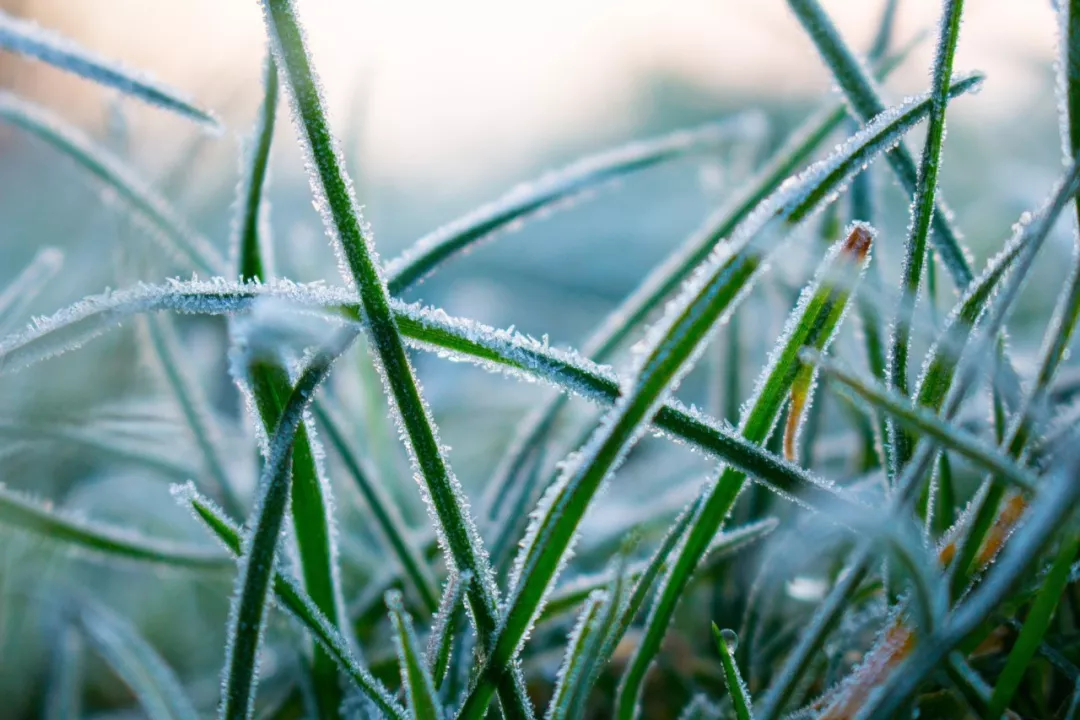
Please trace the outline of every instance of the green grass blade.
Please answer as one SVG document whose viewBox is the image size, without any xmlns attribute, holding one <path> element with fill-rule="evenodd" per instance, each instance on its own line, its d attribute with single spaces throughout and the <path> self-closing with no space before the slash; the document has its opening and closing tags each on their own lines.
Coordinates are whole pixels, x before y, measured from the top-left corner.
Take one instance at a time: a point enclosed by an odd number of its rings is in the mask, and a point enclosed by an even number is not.
<svg viewBox="0 0 1080 720">
<path fill-rule="evenodd" d="M 470 585 L 470 606 L 482 647 L 489 647 L 497 626 L 498 598 L 485 548 L 465 503 L 460 485 L 446 461 L 392 314 L 387 288 L 380 271 L 368 229 L 362 217 L 335 140 L 329 128 L 319 88 L 292 0 L 263 0 L 269 38 L 290 93 L 298 134 L 311 163 L 310 180 L 328 231 L 359 294 L 377 367 L 381 368 L 387 392 L 401 423 L 408 448 L 439 527 L 439 536 L 453 566 L 459 572 L 469 571 L 475 579 Z M 503 711 L 515 717 L 531 717 L 528 699 L 524 696 L 523 681 L 508 680 L 500 692 Z"/>
<path fill-rule="evenodd" d="M 137 288 L 87 299 L 50 317 L 38 320 L 34 327 L 0 340 L 0 374 L 14 371 L 83 344 L 135 313 L 167 310 L 208 314 L 231 314 L 246 311 L 258 297 L 278 297 L 310 306 L 346 309 L 349 316 L 356 317 L 355 296 L 345 293 L 326 295 L 325 289 L 298 286 L 280 281 L 261 286 L 195 281 Z M 622 381 L 608 369 L 592 364 L 575 354 L 559 351 L 522 336 L 456 320 L 439 311 L 420 310 L 394 302 L 397 324 L 416 347 L 450 353 L 487 367 L 506 368 L 551 382 L 562 389 L 606 406 L 619 400 Z M 656 414 L 656 426 L 675 438 L 744 469 L 754 478 L 809 503 L 835 497 L 835 491 L 808 473 L 742 439 L 722 424 L 689 410 L 676 401 L 670 401 Z"/>
<path fill-rule="evenodd" d="M 767 367 L 763 370 L 751 400 L 745 407 L 739 431 L 750 442 L 764 444 L 772 432 L 784 403 L 801 369 L 798 353 L 805 345 L 824 350 L 831 341 L 846 311 L 854 284 L 867 264 L 873 235 L 868 226 L 854 225 L 846 238 L 835 245 L 822 262 L 813 280 L 804 289 L 786 325 L 785 333 L 776 344 Z M 617 701 L 616 716 L 623 720 L 633 717 L 645 675 L 659 648 L 677 604 L 703 554 L 730 511 L 745 482 L 746 475 L 732 467 L 722 468 L 719 479 L 702 490 L 705 503 L 696 516 L 677 558 L 672 562 L 650 613 L 643 638 L 625 674 Z"/>
<path fill-rule="evenodd" d="M 464 598 L 471 576 L 467 574 L 461 575 L 452 572 L 446 583 L 430 635 L 426 653 L 428 671 L 436 688 L 441 689 L 449 668 L 454 642 L 460 631 L 457 620 L 464 608 Z"/>
<path fill-rule="evenodd" d="M 291 458 L 291 513 L 298 547 L 301 570 L 305 588 L 319 609 L 335 627 L 342 627 L 343 603 L 337 567 L 337 546 L 333 520 L 331 490 L 317 459 L 321 452 L 314 440 L 314 425 L 310 419 L 304 419 L 296 431 Z M 279 364 L 257 360 L 249 365 L 250 387 L 262 424 L 261 430 L 268 435 L 282 416 L 292 389 L 287 371 Z M 337 716 L 340 704 L 336 666 L 321 648 L 317 648 L 313 668 L 320 704 L 324 717 Z"/>
<path fill-rule="evenodd" d="M 0 294 L 0 333 L 5 333 L 18 322 L 27 305 L 35 298 L 60 271 L 64 257 L 61 250 L 51 247 L 46 247 L 39 250 L 29 264 L 14 278 L 8 283 Z"/>
<path fill-rule="evenodd" d="M 733 704 L 737 720 L 752 720 L 753 716 L 751 709 L 752 705 L 747 688 L 741 677 L 733 656 L 738 644 L 738 637 L 732 630 L 720 630 L 714 622 L 712 626 L 712 631 L 719 655 L 723 666 L 726 685 Z"/>
<path fill-rule="evenodd" d="M 941 31 L 934 59 L 931 90 L 933 104 L 928 120 L 928 131 L 918 172 L 911 223 L 903 257 L 901 299 L 894 316 L 887 368 L 887 387 L 903 396 L 909 395 L 908 364 L 912 318 L 920 287 L 926 255 L 926 244 L 935 208 L 941 154 L 945 131 L 947 95 L 958 38 L 964 0 L 945 0 L 942 12 Z M 893 466 L 890 470 L 892 478 L 909 458 L 911 449 L 909 440 L 896 426 L 895 418 L 891 418 L 887 423 L 888 440 L 893 445 L 889 455 Z"/>
<path fill-rule="evenodd" d="M 157 232 L 171 250 L 197 270 L 213 275 L 220 275 L 225 267 L 224 260 L 209 241 L 190 227 L 165 200 L 120 159 L 93 141 L 79 130 L 44 109 L 6 93 L 0 93 L 0 119 L 38 138 L 74 161 L 112 190 Z"/>
<path fill-rule="evenodd" d="M 356 336 L 353 332 L 339 336 L 333 348 L 322 352 L 313 359 L 284 403 L 271 440 L 249 531 L 245 534 L 239 572 L 230 615 L 228 648 L 223 677 L 223 696 L 220 712 L 221 720 L 247 720 L 251 717 L 257 680 L 259 646 L 265 625 L 279 541 L 291 493 L 293 444 L 303 423 L 305 411 L 318 386 L 329 372 L 332 363 Z"/>
<path fill-rule="evenodd" d="M 264 65 L 264 97 L 254 129 L 249 154 L 244 164 L 245 171 L 242 182 L 238 187 L 237 212 L 234 217 L 233 244 L 237 253 L 237 267 L 241 281 L 259 280 L 264 281 L 270 276 L 271 254 L 267 208 L 264 199 L 277 111 L 279 88 L 278 72 L 273 57 L 268 55 Z"/>
<path fill-rule="evenodd" d="M 1057 3 L 1058 13 L 1058 43 L 1057 90 L 1063 159 L 1068 163 L 1080 150 L 1080 2 L 1076 0 L 1063 0 Z M 1080 198 L 1075 203 L 1078 223 L 1080 223 Z"/>
<path fill-rule="evenodd" d="M 98 604 L 83 601 L 75 612 L 83 633 L 96 653 L 101 656 L 116 674 L 130 688 L 150 720 L 198 720 L 199 716 L 174 672 L 153 648 L 127 620 Z"/>
<path fill-rule="evenodd" d="M 387 716 L 401 720 L 406 717 L 404 710 L 397 705 L 384 687 L 354 658 L 346 640 L 336 628 L 332 626 L 310 598 L 291 577 L 275 570 L 273 582 L 273 590 L 276 602 L 297 619 L 335 660 L 342 673 L 349 677 L 367 698 Z M 191 509 L 198 519 L 210 529 L 225 548 L 235 557 L 240 558 L 244 532 L 219 508 L 210 500 L 198 494 L 193 484 L 173 486 L 173 494 L 181 504 Z"/>
<path fill-rule="evenodd" d="M 337 564 L 337 545 L 332 513 L 333 502 L 331 488 L 318 461 L 322 451 L 315 439 L 315 425 L 306 419 L 297 432 L 292 455 L 291 507 L 304 585 L 317 607 L 335 627 L 342 627 L 343 603 Z M 264 188 L 268 171 L 278 98 L 278 70 L 272 56 L 267 57 L 264 68 L 264 97 L 255 131 L 255 140 L 240 189 L 236 227 L 237 269 L 242 280 L 266 281 L 272 271 L 269 224 L 265 216 Z M 279 418 L 291 389 L 287 372 L 277 363 L 254 362 L 249 368 L 249 376 L 241 384 L 247 386 L 258 412 L 259 432 L 267 436 Z M 335 662 L 323 648 L 316 647 L 312 668 L 317 700 L 322 718 L 337 718 L 342 699 Z"/>
<path fill-rule="evenodd" d="M 844 104 L 838 103 L 821 110 L 799 126 L 745 186 L 738 196 L 715 213 L 671 255 L 648 275 L 639 286 L 606 317 L 583 345 L 583 354 L 597 362 L 604 362 L 663 302 L 717 246 L 735 230 L 765 198 L 774 193 L 784 181 L 806 164 L 841 124 L 845 116 Z M 498 518 L 508 493 L 508 486 L 521 474 L 522 466 L 548 429 L 565 401 L 560 395 L 530 413 L 518 428 L 513 443 L 497 467 L 484 500 L 487 517 Z M 906 49 L 880 68 L 882 78 L 908 54 Z"/>
<path fill-rule="evenodd" d="M 681 130 L 654 138 L 628 144 L 581 159 L 564 168 L 546 174 L 535 180 L 513 188 L 501 197 L 439 228 L 420 239 L 400 256 L 385 265 L 389 294 L 397 296 L 418 283 L 448 259 L 499 231 L 574 197 L 600 184 L 697 153 L 706 152 L 728 142 L 752 142 L 764 134 L 764 119 L 760 113 L 749 112 L 697 128 Z"/>
<path fill-rule="evenodd" d="M 394 641 L 398 655 L 402 681 L 413 720 L 439 720 L 442 716 L 442 709 L 438 699 L 434 682 L 428 670 L 413 627 L 411 618 L 405 610 L 400 592 L 390 590 L 386 595 L 386 602 L 393 628 Z"/>
<path fill-rule="evenodd" d="M 1030 610 L 1027 614 L 1021 632 L 1008 656 L 1005 666 L 996 679 L 987 718 L 995 720 L 1007 709 L 1024 676 L 1026 670 L 1035 656 L 1052 619 L 1069 579 L 1072 564 L 1080 547 L 1080 534 L 1071 531 L 1062 541 L 1049 572 L 1045 577 L 1041 588 Z"/>
<path fill-rule="evenodd" d="M 221 128 L 219 121 L 210 113 L 196 107 L 178 91 L 158 83 L 141 73 L 123 67 L 115 61 L 103 58 L 80 46 L 63 36 L 29 21 L 18 18 L 0 11 L 0 48 L 47 63 L 63 70 L 83 77 L 103 86 L 109 87 L 192 120 L 217 133 Z"/>
<path fill-rule="evenodd" d="M 787 0 L 790 6 L 819 51 L 855 112 L 864 123 L 880 115 L 886 108 L 875 83 L 865 68 L 843 41 L 832 22 L 816 0 Z M 939 197 L 933 216 L 935 249 L 952 276 L 954 284 L 959 288 L 966 288 L 973 278 L 964 250 L 961 246 L 958 234 L 949 223 L 949 213 L 945 211 Z M 918 175 L 914 160 L 904 145 L 900 144 L 887 154 L 888 161 L 907 192 L 914 197 L 918 187 Z"/>
<path fill-rule="evenodd" d="M 208 403 L 197 383 L 189 374 L 180 358 L 179 343 L 170 319 L 166 316 L 156 317 L 151 315 L 146 318 L 152 347 L 193 438 L 202 455 L 203 464 L 208 474 L 213 480 L 226 510 L 235 515 L 243 515 L 243 505 L 234 490 L 232 482 L 226 470 L 225 459 L 216 439 L 220 434 L 215 425 L 210 412 Z"/>
<path fill-rule="evenodd" d="M 56 511 L 47 509 L 13 491 L 0 486 L 0 525 L 30 533 L 48 540 L 70 546 L 80 552 L 96 558 L 107 558 L 188 570 L 205 571 L 228 571 L 234 564 L 217 551 L 197 546 L 147 538 L 132 532 L 90 522 L 82 519 L 70 518 Z"/>
<path fill-rule="evenodd" d="M 79 629 L 72 623 L 65 623 L 59 630 L 52 656 L 49 678 L 42 715 L 43 720 L 78 720 L 82 715 L 83 686 L 85 669 L 85 641 Z"/>
<path fill-rule="evenodd" d="M 439 598 L 435 579 L 428 564 L 414 541 L 410 539 L 410 533 L 395 504 L 376 479 L 377 475 L 364 458 L 357 454 L 345 436 L 342 423 L 325 405 L 316 401 L 314 408 L 315 415 L 335 451 L 353 480 L 375 518 L 377 525 L 387 544 L 394 554 L 417 595 L 428 612 L 434 612 L 438 606 Z"/>
<path fill-rule="evenodd" d="M 584 658 L 588 651 L 589 645 L 597 641 L 597 636 L 601 631 L 600 625 L 604 615 L 615 601 L 606 590 L 601 589 L 591 592 L 569 636 L 563 661 L 558 671 L 556 686 L 545 716 L 546 720 L 563 720 L 570 716 L 575 686 L 579 682 Z"/>
<path fill-rule="evenodd" d="M 1037 477 L 1017 464 L 1013 459 L 952 423 L 946 422 L 936 415 L 914 405 L 908 400 L 868 379 L 860 377 L 837 362 L 814 353 L 804 352 L 802 356 L 806 362 L 816 365 L 825 375 L 838 381 L 862 398 L 909 428 L 934 437 L 939 444 L 966 457 L 984 470 L 998 474 L 1005 480 L 1020 489 L 1030 492 L 1034 491 L 1038 483 Z"/>
</svg>

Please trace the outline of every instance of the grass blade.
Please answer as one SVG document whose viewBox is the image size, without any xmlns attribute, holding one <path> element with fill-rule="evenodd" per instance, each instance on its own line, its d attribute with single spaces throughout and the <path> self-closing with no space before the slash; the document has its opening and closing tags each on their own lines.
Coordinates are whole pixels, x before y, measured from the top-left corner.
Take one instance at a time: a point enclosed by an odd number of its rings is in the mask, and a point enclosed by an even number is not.
<svg viewBox="0 0 1080 720">
<path fill-rule="evenodd" d="M 372 512 L 380 531 L 425 608 L 432 613 L 438 606 L 439 600 L 436 582 L 427 562 L 415 542 L 410 539 L 410 533 L 394 502 L 376 480 L 377 475 L 364 458 L 356 453 L 341 430 L 342 424 L 325 405 L 316 401 L 314 408 L 316 418 L 326 433 L 331 445 L 355 482 L 357 488 Z"/>
<path fill-rule="evenodd" d="M 246 311 L 259 297 L 275 297 L 310 306 L 341 309 L 350 317 L 359 317 L 354 294 L 331 292 L 318 286 L 310 288 L 281 281 L 260 285 L 194 281 L 142 287 L 87 299 L 48 318 L 38 320 L 34 327 L 0 340 L 0 374 L 13 371 L 76 347 L 136 313 L 168 310 L 204 314 L 232 314 Z M 609 370 L 583 360 L 580 355 L 555 350 L 522 336 L 472 323 L 467 325 L 438 311 L 419 310 L 394 301 L 395 317 L 400 329 L 418 349 L 445 351 L 487 367 L 506 368 L 548 381 L 562 389 L 606 406 L 619 400 L 622 381 Z M 657 413 L 656 425 L 673 437 L 743 468 L 757 479 L 812 504 L 814 496 L 835 498 L 835 492 L 806 472 L 748 442 L 719 423 L 694 412 L 672 400 Z"/>
<path fill-rule="evenodd" d="M 564 720 L 569 717 L 575 695 L 575 687 L 580 681 L 583 662 L 591 644 L 597 642 L 597 637 L 601 632 L 601 624 L 605 614 L 616 600 L 610 597 L 606 590 L 601 589 L 591 592 L 569 636 L 563 661 L 558 671 L 556 686 L 545 716 L 546 720 Z M 578 706 L 577 711 L 583 711 L 584 707 Z"/>
<path fill-rule="evenodd" d="M 350 678 L 370 702 L 389 717 L 404 720 L 406 716 L 404 710 L 397 705 L 384 687 L 376 680 L 354 658 L 345 639 L 336 628 L 332 626 L 310 598 L 293 579 L 279 571 L 274 571 L 273 590 L 276 602 L 296 618 L 334 659 L 343 674 Z M 243 532 L 210 500 L 198 494 L 193 484 L 172 486 L 173 494 L 181 504 L 190 508 L 199 520 L 211 530 L 221 543 L 234 557 L 239 558 L 242 550 Z"/>
<path fill-rule="evenodd" d="M 7 93 L 0 93 L 0 119 L 38 138 L 74 161 L 112 190 L 142 218 L 155 229 L 171 251 L 198 270 L 213 275 L 221 273 L 225 267 L 224 260 L 209 241 L 190 227 L 162 197 L 121 160 L 78 130 L 46 110 Z"/>
<path fill-rule="evenodd" d="M 51 663 L 50 676 L 42 715 L 44 720 L 78 720 L 82 715 L 82 704 L 85 658 L 84 638 L 75 624 L 66 622 L 59 630 Z"/>
<path fill-rule="evenodd" d="M 290 505 L 304 585 L 318 608 L 335 627 L 341 627 L 344 610 L 337 565 L 337 544 L 333 521 L 331 488 L 317 460 L 322 451 L 314 442 L 314 423 L 306 417 L 297 429 L 291 455 Z M 257 360 L 249 365 L 250 390 L 262 424 L 262 431 L 269 434 L 283 415 L 291 390 L 288 374 L 280 364 Z M 321 648 L 316 648 L 313 670 L 323 717 L 337 716 L 341 701 L 335 664 Z"/>
<path fill-rule="evenodd" d="M 154 649 L 127 620 L 102 606 L 83 601 L 75 612 L 83 633 L 96 653 L 102 657 L 116 674 L 130 688 L 150 720 L 198 720 L 199 716 L 175 674 Z"/>
<path fill-rule="evenodd" d="M 226 510 L 236 515 L 242 515 L 243 504 L 236 495 L 225 467 L 225 460 L 216 439 L 220 434 L 214 424 L 207 401 L 195 381 L 187 371 L 179 356 L 178 341 L 170 319 L 166 316 L 159 317 L 147 316 L 147 326 L 152 347 L 193 438 L 202 455 L 203 465 L 215 484 Z"/>
<path fill-rule="evenodd" d="M 1026 617 L 1020 635 L 1009 654 L 1004 668 L 997 678 L 986 717 L 995 720 L 1007 709 L 1050 624 L 1069 579 L 1072 564 L 1080 547 L 1080 535 L 1072 531 L 1062 542 L 1032 606 Z"/>
<path fill-rule="evenodd" d="M 827 376 L 840 382 L 860 397 L 906 426 L 934 437 L 939 444 L 964 456 L 985 470 L 998 474 L 1008 482 L 1025 491 L 1033 492 L 1038 483 L 1038 477 L 1016 464 L 1014 460 L 953 424 L 944 421 L 938 416 L 912 405 L 910 401 L 869 380 L 859 377 L 835 361 L 811 352 L 804 352 L 802 356 L 805 361 L 816 366 Z"/>
<path fill-rule="evenodd" d="M 237 267 L 241 281 L 265 280 L 271 275 L 268 271 L 271 264 L 271 247 L 265 195 L 279 94 L 279 81 L 277 68 L 272 55 L 268 55 L 264 64 L 264 97 L 254 129 L 251 148 L 244 164 L 244 177 L 238 188 L 237 205 L 239 210 L 234 216 L 233 245 L 237 253 Z"/>
<path fill-rule="evenodd" d="M 475 580 L 470 585 L 470 607 L 482 648 L 490 646 L 497 624 L 498 592 L 481 538 L 465 504 L 461 487 L 446 461 L 431 418 L 423 400 L 392 313 L 387 288 L 379 268 L 369 230 L 362 217 L 335 140 L 329 128 L 319 88 L 292 0 L 263 0 L 269 38 L 290 91 L 298 134 L 311 164 L 310 180 L 329 235 L 334 238 L 350 280 L 357 286 L 367 324 L 368 336 L 391 403 L 399 418 L 408 450 L 424 486 L 423 491 L 437 521 L 440 540 L 457 572 L 470 572 Z M 531 717 L 531 709 L 518 672 L 500 690 L 503 712 L 521 718 Z"/>
<path fill-rule="evenodd" d="M 334 359 L 344 351 L 355 337 L 355 333 L 343 333 L 332 348 L 320 353 L 309 365 L 285 402 L 273 434 L 252 517 L 250 530 L 245 534 L 240 569 L 230 615 L 228 648 L 222 686 L 224 693 L 220 710 L 221 720 L 247 720 L 251 717 L 257 681 L 258 651 L 266 619 L 279 539 L 291 492 L 293 443 L 302 425 L 305 411 L 316 389 L 328 373 Z"/>
<path fill-rule="evenodd" d="M 16 323 L 28 304 L 46 287 L 50 280 L 58 274 L 63 262 L 63 252 L 56 248 L 46 247 L 38 251 L 28 265 L 13 279 L 9 282 L 0 294 L 0 333 L 6 332 Z"/>
<path fill-rule="evenodd" d="M 734 707 L 737 720 L 752 720 L 753 716 L 751 709 L 752 705 L 747 688 L 741 677 L 734 659 L 733 655 L 738 645 L 738 636 L 731 630 L 720 630 L 714 622 L 712 626 L 713 635 L 724 670 L 725 681 Z"/>
<path fill-rule="evenodd" d="M 852 276 L 859 277 L 868 262 L 872 233 L 866 226 L 854 225 L 844 240 L 836 244 L 823 261 L 813 281 L 807 285 L 787 323 L 785 334 L 777 343 L 768 365 L 762 373 L 751 401 L 745 408 L 739 432 L 750 442 L 763 444 L 772 432 L 785 399 L 801 369 L 797 354 L 804 345 L 824 350 L 830 342 L 846 311 L 850 297 Z M 671 565 L 647 621 L 645 633 L 620 686 L 616 716 L 627 720 L 633 716 L 644 677 L 657 652 L 680 597 L 709 543 L 729 513 L 747 477 L 734 467 L 723 468 L 719 479 L 701 491 L 706 500 L 695 518 L 677 558 Z"/>
<path fill-rule="evenodd" d="M 393 627 L 394 640 L 398 655 L 402 682 L 405 689 L 409 709 L 414 720 L 439 720 L 442 716 L 442 710 L 436 692 L 435 685 L 428 670 L 413 627 L 411 618 L 405 610 L 400 593 L 396 591 L 389 591 L 386 595 L 386 603 Z"/>
<path fill-rule="evenodd" d="M 0 12 L 0 48 L 47 63 L 63 70 L 83 77 L 103 86 L 109 87 L 192 120 L 209 130 L 219 132 L 221 128 L 219 121 L 211 114 L 196 107 L 178 91 L 160 84 L 140 73 L 123 67 L 114 61 L 103 58 L 81 47 L 62 35 L 41 27 L 32 22 L 14 17 L 4 12 Z"/>
<path fill-rule="evenodd" d="M 452 573 L 447 581 L 432 628 L 426 653 L 428 671 L 436 688 L 441 689 L 449 668 L 454 642 L 458 635 L 459 625 L 457 620 L 464 609 L 464 598 L 471 575 L 459 575 Z"/>
<path fill-rule="evenodd" d="M 784 180 L 796 173 L 840 126 L 845 116 L 844 104 L 839 103 L 815 114 L 794 131 L 734 200 L 707 219 L 701 229 L 689 237 L 680 248 L 652 271 L 638 287 L 608 315 L 583 345 L 583 354 L 597 362 L 603 362 L 669 297 L 702 261 L 750 215 L 759 204 L 776 191 Z M 508 487 L 520 473 L 532 450 L 546 433 L 565 399 L 556 395 L 552 400 L 529 415 L 517 430 L 514 442 L 496 469 L 483 502 L 489 518 L 499 517 L 508 492 Z M 907 51 L 899 53 L 894 63 L 886 63 L 880 68 L 883 76 L 894 68 Z"/>
<path fill-rule="evenodd" d="M 0 486 L 0 525 L 32 533 L 53 542 L 65 544 L 92 557 L 115 559 L 196 571 L 226 571 L 234 564 L 216 551 L 195 546 L 145 538 L 126 530 L 122 530 L 80 519 L 66 517 L 62 514 L 44 507 L 13 491 Z"/>
<path fill-rule="evenodd" d="M 630 143 L 577 161 L 566 167 L 514 188 L 499 198 L 439 228 L 420 239 L 400 256 L 386 264 L 385 270 L 389 293 L 396 296 L 418 283 L 449 258 L 499 231 L 608 181 L 685 157 L 692 153 L 704 152 L 730 141 L 751 142 L 764 134 L 764 118 L 757 112 L 749 112 L 697 128 L 681 130 L 651 139 Z"/>
<path fill-rule="evenodd" d="M 1076 0 L 1063 0 L 1057 3 L 1058 13 L 1058 41 L 1057 90 L 1063 159 L 1067 163 L 1080 152 L 1080 2 Z M 1075 202 L 1077 220 L 1080 224 L 1080 198 Z"/>
<path fill-rule="evenodd" d="M 829 18 L 817 0 L 788 0 L 789 5 L 816 46 L 851 105 L 861 120 L 866 123 L 887 109 L 869 73 L 846 45 Z M 957 232 L 953 230 L 948 220 L 949 216 L 938 197 L 933 215 L 934 242 L 939 256 L 951 274 L 954 284 L 959 288 L 966 288 L 973 278 Z M 918 187 L 918 176 L 915 162 L 902 142 L 887 154 L 887 160 L 908 194 L 914 196 Z"/>
<path fill-rule="evenodd" d="M 948 86 L 951 78 L 963 7 L 963 0 L 945 0 L 942 11 L 941 30 L 933 64 L 931 93 L 933 104 L 928 120 L 928 131 L 918 172 L 911 222 L 902 265 L 902 289 L 900 303 L 894 315 L 887 369 L 887 387 L 902 396 L 908 395 L 908 357 L 910 350 L 911 322 L 920 287 L 926 253 L 926 244 L 935 210 L 939 168 L 944 137 Z M 889 454 L 893 465 L 891 472 L 893 478 L 910 457 L 911 443 L 896 426 L 895 418 L 891 418 L 887 423 L 888 438 L 893 447 Z"/>
</svg>

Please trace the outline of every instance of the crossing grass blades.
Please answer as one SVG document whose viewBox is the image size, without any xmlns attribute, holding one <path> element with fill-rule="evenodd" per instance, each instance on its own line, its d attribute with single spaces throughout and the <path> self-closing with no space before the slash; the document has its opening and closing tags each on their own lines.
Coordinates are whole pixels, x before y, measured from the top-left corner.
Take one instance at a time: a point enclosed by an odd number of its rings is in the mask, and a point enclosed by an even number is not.
<svg viewBox="0 0 1080 720">
<path fill-rule="evenodd" d="M 91 297 L 18 330 L 26 305 L 61 268 L 59 251 L 45 250 L 0 293 L 0 373 L 6 383 L 128 320 L 140 322 L 197 455 L 198 481 L 176 482 L 172 494 L 204 531 L 206 543 L 177 542 L 67 513 L 38 498 L 0 486 L 0 525 L 62 548 L 79 562 L 116 565 L 196 584 L 224 575 L 235 577 L 218 658 L 220 689 L 210 700 L 124 615 L 98 601 L 89 588 L 67 587 L 49 602 L 59 649 L 42 688 L 49 717 L 79 717 L 99 661 L 127 686 L 140 714 L 155 718 L 463 718 L 683 717 L 688 718 L 1080 717 L 1079 450 L 1067 354 L 1080 312 L 1080 0 L 1059 0 L 1059 83 L 1064 169 L 1050 196 L 1019 218 L 983 269 L 974 266 L 938 188 L 948 107 L 979 89 L 983 76 L 953 69 L 965 3 L 943 0 L 927 92 L 893 104 L 881 85 L 909 50 L 891 47 L 896 1 L 886 2 L 879 32 L 865 59 L 847 44 L 817 0 L 787 0 L 840 92 L 732 187 L 731 197 L 602 321 L 578 351 L 400 300 L 408 290 L 468 249 L 609 181 L 719 149 L 761 143 L 765 119 L 754 111 L 600 153 L 522 186 L 423 237 L 397 259 L 381 262 L 331 125 L 294 1 L 262 0 L 267 43 L 262 104 L 244 160 L 231 247 L 201 234 L 120 155 L 42 108 L 8 93 L 0 97 L 0 120 L 37 139 L 111 192 L 122 211 L 142 220 L 172 258 L 200 277 L 150 281 Z M 412 363 L 417 354 L 431 354 L 558 390 L 526 415 L 487 482 L 470 498 L 453 470 Z M 282 98 L 308 165 L 312 193 L 343 276 L 307 285 L 276 275 L 263 211 L 271 148 Z M 184 96 L 27 21 L 0 14 L 0 46 L 216 130 L 219 121 Z M 636 444 L 653 434 L 701 453 L 713 469 L 673 500 L 653 503 L 604 543 L 582 535 L 587 519 L 610 503 Z M 1015 302 L 1056 225 L 1074 237 L 1073 266 L 1037 350 L 1021 363 L 1006 339 Z M 357 366 L 340 360 L 360 345 L 362 376 L 376 381 L 411 463 L 415 484 L 397 486 L 357 437 L 366 430 L 326 389 Z M 219 427 L 207 385 L 177 339 L 176 315 L 216 316 L 228 329 L 232 383 L 248 407 L 249 434 Z M 381 573 L 352 582 L 355 547 L 342 541 L 338 492 L 362 497 L 365 530 L 382 551 Z M 722 355 L 724 402 L 703 411 L 678 399 L 682 379 Z M 37 429 L 186 479 L 185 472 L 125 447 L 107 432 L 56 427 Z M 907 233 L 882 232 L 873 180 L 889 176 L 912 199 Z M 762 305 L 754 292 L 775 282 L 773 265 L 789 250 L 810 258 L 787 306 Z M 783 329 L 770 352 L 759 357 L 740 341 L 740 311 L 751 304 Z M 598 416 L 571 445 L 556 432 L 571 397 L 595 405 Z M 223 435 L 255 438 L 258 478 L 239 478 Z M 420 494 L 431 524 L 418 528 L 400 504 L 402 492 Z M 830 436 L 843 438 L 842 463 L 820 460 Z M 971 422 L 971 408 L 991 407 L 991 422 Z M 921 149 L 905 139 L 916 126 L 926 127 Z M 952 284 L 956 296 L 942 303 L 937 284 Z M 795 578 L 785 555 L 813 574 Z M 299 661 L 281 665 L 283 643 Z"/>
</svg>

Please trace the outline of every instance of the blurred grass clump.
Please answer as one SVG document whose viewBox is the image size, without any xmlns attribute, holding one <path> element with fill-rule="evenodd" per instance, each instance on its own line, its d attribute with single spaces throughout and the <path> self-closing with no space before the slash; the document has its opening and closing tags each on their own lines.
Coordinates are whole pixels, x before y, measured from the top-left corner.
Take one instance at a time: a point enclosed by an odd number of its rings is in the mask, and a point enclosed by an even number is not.
<svg viewBox="0 0 1080 720">
<path fill-rule="evenodd" d="M 407 193 L 377 210 L 396 231 L 378 241 L 363 214 L 365 159 L 342 154 L 317 74 L 293 0 L 263 0 L 267 45 L 260 104 L 242 148 L 238 177 L 201 167 L 231 150 L 219 119 L 182 94 L 27 20 L 0 13 L 0 48 L 62 69 L 117 95 L 108 129 L 99 136 L 11 91 L 0 94 L 6 156 L 0 198 L 7 225 L 0 305 L 0 679 L 4 717 L 298 718 L 667 717 L 1077 717 L 1080 712 L 1076 399 L 1080 383 L 1069 353 L 1079 310 L 1080 1 L 1059 0 L 1056 96 L 1029 113 L 1031 128 L 1052 128 L 1057 101 L 1061 138 L 989 124 L 945 129 L 951 103 L 978 104 L 983 75 L 954 68 L 965 3 L 942 0 L 926 92 L 899 99 L 887 87 L 922 38 L 893 38 L 897 1 L 886 0 L 876 35 L 864 52 L 851 48 L 817 0 L 786 3 L 838 88 L 816 108 L 778 95 L 658 116 L 638 136 L 520 184 L 412 241 L 404 231 L 433 212 Z M 178 166 L 152 179 L 130 154 L 126 103 L 142 101 L 185 126 Z M 278 145 L 289 115 L 311 188 L 301 186 Z"/>
</svg>

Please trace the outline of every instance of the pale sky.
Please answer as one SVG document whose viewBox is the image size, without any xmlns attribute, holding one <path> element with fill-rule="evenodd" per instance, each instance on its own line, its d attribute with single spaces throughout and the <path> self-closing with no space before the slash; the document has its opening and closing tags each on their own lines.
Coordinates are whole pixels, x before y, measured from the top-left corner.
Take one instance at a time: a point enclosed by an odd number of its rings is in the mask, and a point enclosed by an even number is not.
<svg viewBox="0 0 1080 720">
<path fill-rule="evenodd" d="M 812 96 L 828 89 L 824 68 L 782 0 L 546 0 L 542 3 L 505 0 L 309 0 L 301 4 L 339 134 L 345 135 L 358 87 L 364 87 L 364 156 L 372 173 L 397 183 L 477 182 L 529 161 L 561 138 L 592 132 L 610 133 L 633 124 L 644 80 L 659 73 L 679 76 L 709 92 L 770 88 L 781 94 Z M 231 121 L 231 130 L 242 133 L 254 111 L 263 39 L 261 14 L 255 0 L 35 0 L 19 11 L 184 90 Z M 1046 95 L 1046 86 L 1032 61 L 1052 59 L 1056 22 L 1048 0 L 978 0 L 967 4 L 956 68 L 985 70 L 990 76 L 977 104 L 967 103 L 956 111 L 1000 117 L 1020 114 L 1037 92 Z M 101 117 L 102 93 L 84 83 L 57 78 L 50 70 L 18 68 L 15 84 L 20 90 L 37 94 L 58 110 L 91 122 Z M 824 0 L 824 5 L 856 47 L 864 47 L 872 34 L 883 0 Z M 902 0 L 896 39 L 903 42 L 921 29 L 932 30 L 941 4 L 935 0 Z M 925 89 L 933 41 L 931 34 L 894 83 L 906 93 Z M 162 122 L 153 113 L 135 117 L 136 138 L 154 145 L 153 124 Z"/>
</svg>

